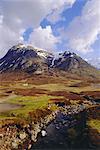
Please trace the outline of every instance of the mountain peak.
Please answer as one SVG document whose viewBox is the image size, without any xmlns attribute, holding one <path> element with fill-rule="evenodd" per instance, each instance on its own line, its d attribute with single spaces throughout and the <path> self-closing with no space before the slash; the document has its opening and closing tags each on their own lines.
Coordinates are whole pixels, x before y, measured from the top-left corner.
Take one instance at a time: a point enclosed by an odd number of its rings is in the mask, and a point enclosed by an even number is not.
<svg viewBox="0 0 100 150">
<path fill-rule="evenodd" d="M 34 47 L 31 45 L 29 45 L 20 43 L 12 47 L 9 51 L 23 52 L 23 53 L 27 51 L 32 51 L 32 50 L 37 53 L 40 57 L 44 57 L 44 58 L 49 56 L 49 55 L 53 56 L 53 54 L 49 52 L 48 51 L 41 48 L 35 47 L 34 45 Z"/>
<path fill-rule="evenodd" d="M 29 72 L 33 72 L 39 70 L 44 70 L 44 69 L 46 70 L 50 64 L 52 59 L 50 59 L 54 56 L 52 54 L 46 51 L 38 49 L 39 48 L 35 48 L 29 45 L 19 44 L 16 45 L 12 47 L 12 48 L 8 50 L 7 54 L 0 60 L 0 72 L 10 71 L 19 70 L 19 69 L 25 71 Z"/>
<path fill-rule="evenodd" d="M 27 45 L 20 43 L 18 44 L 13 46 L 10 50 L 16 50 L 24 48 L 27 48 Z"/>
</svg>

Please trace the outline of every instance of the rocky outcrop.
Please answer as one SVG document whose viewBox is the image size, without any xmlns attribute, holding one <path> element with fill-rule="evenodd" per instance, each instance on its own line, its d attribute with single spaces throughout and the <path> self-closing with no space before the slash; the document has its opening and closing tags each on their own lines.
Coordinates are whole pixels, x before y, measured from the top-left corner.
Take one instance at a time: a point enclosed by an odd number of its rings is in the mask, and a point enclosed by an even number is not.
<svg viewBox="0 0 100 150">
<path fill-rule="evenodd" d="M 19 149 L 24 147 L 30 149 L 31 147 L 31 142 L 36 142 L 37 140 L 37 136 L 38 134 L 42 129 L 43 128 L 50 122 L 54 119 L 55 119 L 57 112 L 52 112 L 52 113 L 48 115 L 43 118 L 42 118 L 37 122 L 31 122 L 31 124 L 24 125 L 24 127 L 19 126 L 15 124 L 11 125 L 13 124 L 2 126 L 2 128 L 0 130 L 0 140 L 1 150 L 8 150 L 15 149 Z M 29 144 L 24 144 L 27 143 Z"/>
</svg>

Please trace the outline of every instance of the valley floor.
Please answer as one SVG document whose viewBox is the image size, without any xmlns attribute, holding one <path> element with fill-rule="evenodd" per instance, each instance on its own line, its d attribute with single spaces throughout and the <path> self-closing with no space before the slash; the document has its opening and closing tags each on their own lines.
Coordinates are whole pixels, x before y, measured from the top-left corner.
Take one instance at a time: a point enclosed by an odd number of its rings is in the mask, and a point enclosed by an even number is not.
<svg viewBox="0 0 100 150">
<path fill-rule="evenodd" d="M 67 115 L 71 115 L 78 114 L 85 110 L 89 113 L 87 124 L 91 132 L 89 134 L 94 143 L 97 147 L 100 146 L 100 143 L 95 140 L 91 134 L 93 132 L 95 132 L 95 136 L 99 141 L 99 137 L 98 135 L 100 131 L 100 119 L 98 113 L 100 113 L 99 109 L 100 103 L 100 86 L 99 81 L 70 78 L 41 76 L 37 77 L 32 77 L 28 76 L 27 78 L 23 78 L 19 80 L 11 80 L 10 78 L 3 80 L 1 80 L 0 85 L 0 142 L 1 150 L 19 149 L 26 148 L 31 149 L 32 143 L 33 145 L 37 141 L 38 133 L 40 133 L 43 128 L 46 128 L 47 125 L 56 118 L 59 111 L 64 113 Z M 92 108 L 94 110 L 95 116 L 91 113 Z"/>
</svg>

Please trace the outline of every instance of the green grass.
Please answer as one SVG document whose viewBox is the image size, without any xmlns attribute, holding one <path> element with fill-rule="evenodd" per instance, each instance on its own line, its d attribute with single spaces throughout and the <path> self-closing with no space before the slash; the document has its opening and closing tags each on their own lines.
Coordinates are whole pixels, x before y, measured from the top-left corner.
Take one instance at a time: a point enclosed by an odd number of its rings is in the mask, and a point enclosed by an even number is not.
<svg viewBox="0 0 100 150">
<path fill-rule="evenodd" d="M 18 109 L 13 110 L 6 112 L 2 113 L 0 117 L 0 118 L 7 117 L 11 117 L 13 116 L 23 118 L 28 116 L 28 113 L 33 111 L 37 109 L 42 109 L 47 108 L 49 101 L 51 98 L 59 98 L 55 96 L 42 95 L 40 96 L 19 96 L 8 100 L 7 103 L 16 104 L 21 105 L 22 107 Z"/>
<path fill-rule="evenodd" d="M 47 95 L 43 95 L 43 96 L 36 97 L 32 96 L 21 96 L 23 97 L 20 96 L 16 98 L 9 100 L 10 103 L 24 105 L 23 107 L 17 110 L 10 111 L 10 114 L 13 113 L 17 116 L 23 116 L 23 115 L 27 116 L 29 112 L 30 112 L 37 109 L 44 109 L 42 108 L 47 107 L 49 98 Z"/>
</svg>

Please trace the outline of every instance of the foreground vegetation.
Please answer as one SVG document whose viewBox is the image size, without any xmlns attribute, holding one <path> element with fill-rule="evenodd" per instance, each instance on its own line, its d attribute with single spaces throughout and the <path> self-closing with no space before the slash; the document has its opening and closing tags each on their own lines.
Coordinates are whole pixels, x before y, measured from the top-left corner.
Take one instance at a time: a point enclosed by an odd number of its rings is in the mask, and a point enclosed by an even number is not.
<svg viewBox="0 0 100 150">
<path fill-rule="evenodd" d="M 2 110 L 0 113 L 0 124 L 2 128 L 1 128 L 0 132 L 3 147 L 1 148 L 4 150 L 10 150 L 7 146 L 7 141 L 9 143 L 9 147 L 17 147 L 18 150 L 18 145 L 23 145 L 22 143 L 26 141 L 31 138 L 32 139 L 30 140 L 36 141 L 37 135 L 46 124 L 54 119 L 55 119 L 56 113 L 59 110 L 63 111 L 67 113 L 72 111 L 72 106 L 75 106 L 74 107 L 84 103 L 86 107 L 90 104 L 84 97 L 85 96 L 89 96 L 98 99 L 100 96 L 100 88 L 98 88 L 98 82 L 83 81 L 82 79 L 69 79 L 55 77 L 55 78 L 38 77 L 37 79 L 35 78 L 30 78 L 22 80 L 12 82 L 12 80 L 10 81 L 2 81 L 0 87 L 0 103 L 2 107 L 3 105 L 10 106 L 8 110 L 2 108 Z M 96 118 L 91 118 L 94 120 L 89 120 L 88 125 L 89 126 L 98 130 L 100 129 L 100 123 L 99 119 L 95 117 Z M 64 110 L 66 109 L 62 107 L 58 108 L 60 103 L 71 106 L 71 110 Z M 71 135 L 71 139 L 76 134 L 74 130 L 69 129 L 69 134 Z M 92 104 L 91 107 L 92 109 Z M 31 137 L 30 136 L 31 133 Z"/>
</svg>

